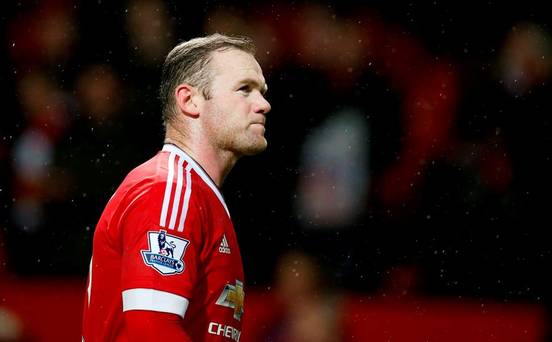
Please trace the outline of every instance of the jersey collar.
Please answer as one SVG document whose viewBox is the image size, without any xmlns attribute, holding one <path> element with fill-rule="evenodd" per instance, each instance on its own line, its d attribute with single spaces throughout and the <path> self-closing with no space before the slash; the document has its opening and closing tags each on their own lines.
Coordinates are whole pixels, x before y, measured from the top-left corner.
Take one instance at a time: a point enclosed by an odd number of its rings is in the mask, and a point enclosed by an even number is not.
<svg viewBox="0 0 552 342">
<path fill-rule="evenodd" d="M 224 199 L 219 189 L 211 178 L 201 166 L 190 156 L 184 151 L 177 146 L 169 143 L 165 143 L 162 150 L 168 152 L 176 154 L 188 162 L 192 167 L 195 171 L 202 179 L 212 190 L 215 194 L 225 209 L 230 218 L 230 214 Z"/>
</svg>

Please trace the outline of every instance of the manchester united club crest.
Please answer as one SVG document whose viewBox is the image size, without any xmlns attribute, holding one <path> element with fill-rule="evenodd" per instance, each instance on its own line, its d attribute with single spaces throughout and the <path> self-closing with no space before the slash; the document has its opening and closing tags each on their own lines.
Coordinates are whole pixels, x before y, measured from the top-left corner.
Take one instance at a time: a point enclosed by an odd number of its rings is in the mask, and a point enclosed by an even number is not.
<svg viewBox="0 0 552 342">
<path fill-rule="evenodd" d="M 160 273 L 164 275 L 168 275 L 182 273 L 185 267 L 183 260 L 184 254 L 189 243 L 189 241 L 173 235 L 167 234 L 165 230 L 160 230 L 158 231 L 151 231 L 147 233 L 147 235 L 149 250 L 143 250 L 141 251 L 145 264 L 155 269 Z"/>
</svg>

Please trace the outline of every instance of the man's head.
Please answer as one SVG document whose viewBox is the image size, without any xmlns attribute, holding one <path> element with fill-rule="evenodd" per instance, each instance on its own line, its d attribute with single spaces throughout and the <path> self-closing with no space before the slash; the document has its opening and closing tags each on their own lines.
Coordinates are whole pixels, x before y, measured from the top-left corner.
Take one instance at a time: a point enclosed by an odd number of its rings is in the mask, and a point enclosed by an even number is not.
<svg viewBox="0 0 552 342">
<path fill-rule="evenodd" d="M 161 87 L 161 96 L 163 103 L 163 116 L 166 127 L 177 123 L 187 131 L 185 135 L 191 130 L 200 135 L 199 139 L 220 151 L 230 151 L 237 156 L 255 154 L 265 149 L 267 144 L 264 134 L 265 115 L 270 109 L 270 105 L 264 98 L 267 87 L 260 67 L 254 57 L 254 46 L 249 38 L 238 38 L 215 34 L 207 37 L 194 39 L 179 45 L 170 52 L 164 64 Z"/>
<path fill-rule="evenodd" d="M 178 112 L 176 106 L 174 92 L 178 85 L 185 83 L 197 88 L 206 99 L 210 99 L 211 95 L 210 84 L 213 76 L 210 64 L 213 52 L 231 49 L 238 49 L 253 55 L 255 54 L 255 46 L 249 38 L 245 37 L 236 37 L 228 36 L 216 33 L 205 37 L 196 38 L 178 44 L 167 56 L 163 65 L 162 72 L 160 90 L 160 95 L 163 119 L 165 126 L 169 123 L 174 120 Z"/>
</svg>

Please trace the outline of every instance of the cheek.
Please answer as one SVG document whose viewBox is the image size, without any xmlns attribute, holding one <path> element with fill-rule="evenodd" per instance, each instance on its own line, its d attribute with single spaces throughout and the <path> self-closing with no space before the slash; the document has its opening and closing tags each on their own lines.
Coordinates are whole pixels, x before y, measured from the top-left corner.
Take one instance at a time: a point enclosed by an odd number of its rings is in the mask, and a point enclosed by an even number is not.
<svg viewBox="0 0 552 342">
<path fill-rule="evenodd" d="M 206 108 L 210 116 L 210 120 L 212 124 L 220 126 L 242 126 L 249 122 L 249 114 L 252 109 L 252 104 L 244 97 L 232 94 L 225 98 L 214 101 Z"/>
<path fill-rule="evenodd" d="M 251 104 L 243 98 L 241 99 L 235 99 L 232 101 L 227 101 L 225 105 L 221 107 L 221 112 L 228 116 L 228 120 L 245 120 L 248 116 L 251 109 Z"/>
</svg>

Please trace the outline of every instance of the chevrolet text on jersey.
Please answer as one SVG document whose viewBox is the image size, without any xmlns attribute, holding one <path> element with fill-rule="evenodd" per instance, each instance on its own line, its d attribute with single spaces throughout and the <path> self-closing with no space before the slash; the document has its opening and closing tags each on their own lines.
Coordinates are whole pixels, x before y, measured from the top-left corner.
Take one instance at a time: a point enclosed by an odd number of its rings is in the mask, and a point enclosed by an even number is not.
<svg viewBox="0 0 552 342">
<path fill-rule="evenodd" d="M 238 342 L 239 342 L 240 337 L 241 335 L 241 331 L 231 326 L 225 325 L 223 325 L 219 323 L 214 322 L 210 322 L 208 330 L 209 334 L 226 337 Z"/>
</svg>

